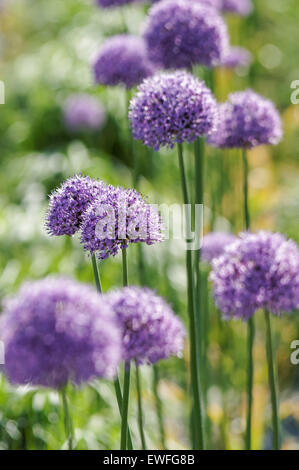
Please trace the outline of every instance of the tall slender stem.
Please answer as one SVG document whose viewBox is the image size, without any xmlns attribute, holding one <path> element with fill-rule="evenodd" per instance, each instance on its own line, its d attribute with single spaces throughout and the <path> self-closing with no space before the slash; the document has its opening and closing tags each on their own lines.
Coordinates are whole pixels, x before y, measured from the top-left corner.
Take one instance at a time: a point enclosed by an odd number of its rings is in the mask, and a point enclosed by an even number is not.
<svg viewBox="0 0 299 470">
<path fill-rule="evenodd" d="M 197 320 L 195 312 L 194 283 L 192 261 L 192 253 L 187 246 L 186 253 L 186 268 L 187 274 L 188 296 L 189 327 L 190 329 L 190 353 L 191 375 L 191 381 L 193 397 L 194 415 L 196 433 L 195 440 L 195 448 L 200 450 L 204 448 L 204 440 L 202 424 L 202 414 L 200 392 L 199 354 L 198 329 Z M 186 225 L 187 230 L 190 225 L 191 220 L 189 210 L 189 200 L 183 153 L 183 148 L 182 144 L 178 144 L 178 155 L 182 189 L 185 207 Z"/>
<path fill-rule="evenodd" d="M 155 403 L 157 415 L 160 434 L 161 443 L 162 445 L 162 449 L 166 449 L 166 444 L 164 426 L 163 415 L 162 402 L 160 398 L 158 389 L 159 379 L 159 369 L 157 364 L 153 364 L 153 391 L 155 399 Z"/>
<path fill-rule="evenodd" d="M 123 281 L 123 285 L 124 287 L 128 286 L 128 272 L 127 255 L 127 250 L 128 249 L 124 248 L 122 250 L 122 257 Z"/>
<path fill-rule="evenodd" d="M 130 361 L 129 361 L 125 363 L 124 382 L 123 399 L 122 408 L 122 412 L 121 435 L 121 439 L 120 446 L 121 450 L 126 450 L 127 448 L 127 438 L 128 432 L 127 434 L 128 426 L 128 410 L 129 404 L 130 382 Z"/>
<path fill-rule="evenodd" d="M 244 204 L 244 211 L 245 227 L 247 231 L 250 230 L 250 221 L 249 200 L 249 187 L 248 180 L 249 168 L 247 154 L 247 150 L 243 148 L 242 152 L 243 166 L 243 182 Z"/>
<path fill-rule="evenodd" d="M 122 407 L 123 401 L 121 388 L 120 383 L 118 375 L 114 381 L 114 386 L 117 399 L 118 406 L 120 414 L 122 414 Z M 133 450 L 133 447 L 131 435 L 129 427 L 128 428 L 128 433 L 127 437 L 128 443 L 128 448 L 129 450 Z"/>
<path fill-rule="evenodd" d="M 253 352 L 253 348 L 255 332 L 254 321 L 253 316 L 248 320 L 247 331 L 247 400 L 247 412 L 246 433 L 245 440 L 246 450 L 250 450 L 252 445 L 252 440 L 251 436 L 252 432 L 252 416 L 253 394 L 253 381 L 254 373 Z M 247 150 L 243 148 L 242 152 L 243 166 L 243 182 L 244 204 L 244 218 L 246 231 L 250 231 L 250 221 L 249 198 L 249 187 L 248 180 L 249 168 L 247 154 Z"/>
<path fill-rule="evenodd" d="M 138 362 L 135 362 L 136 370 L 136 381 L 137 391 L 138 411 L 138 423 L 141 440 L 142 446 L 142 450 L 146 450 L 146 444 L 144 431 L 143 420 L 143 416 L 142 395 L 141 387 L 140 374 L 139 367 L 137 363 Z"/>
<path fill-rule="evenodd" d="M 94 275 L 96 286 L 97 289 L 99 293 L 102 293 L 102 289 L 101 282 L 97 265 L 96 256 L 95 258 L 94 252 L 91 256 L 92 263 Z"/>
<path fill-rule="evenodd" d="M 68 443 L 68 450 L 73 450 L 73 428 L 71 416 L 69 410 L 68 401 L 66 391 L 66 387 L 61 388 L 61 396 L 63 408 L 64 418 L 64 424 L 65 432 Z"/>
<path fill-rule="evenodd" d="M 269 312 L 265 311 L 266 330 L 267 342 L 267 352 L 268 370 L 268 374 L 270 390 L 271 394 L 272 414 L 273 438 L 273 450 L 279 450 L 279 426 L 278 405 L 277 390 L 275 374 L 275 360 L 273 350 L 273 341 L 271 327 L 271 320 Z"/>
<path fill-rule="evenodd" d="M 129 156 L 132 162 L 132 179 L 133 187 L 138 190 L 139 176 L 139 169 L 138 162 L 135 145 L 135 141 L 132 134 L 130 127 L 130 123 L 128 117 L 127 115 L 128 142 L 129 144 L 129 151 L 130 155 Z M 129 111 L 130 103 L 132 95 L 131 90 L 126 90 L 126 102 L 127 114 Z"/>
<path fill-rule="evenodd" d="M 129 405 L 130 383 L 130 361 L 125 362 L 124 379 L 123 397 L 122 404 L 122 410 L 121 415 L 122 419 L 121 428 L 121 450 L 127 450 L 128 422 L 128 409 Z M 122 259 L 123 281 L 123 285 L 124 287 L 128 286 L 128 272 L 127 253 L 127 249 L 123 247 L 122 252 Z"/>
<path fill-rule="evenodd" d="M 93 253 L 91 257 L 95 281 L 98 292 L 101 294 L 102 292 L 100 276 L 95 256 Z M 114 381 L 115 394 L 116 394 L 117 401 L 120 414 L 122 414 L 122 394 L 119 379 L 117 375 Z M 128 446 L 129 450 L 133 450 L 133 447 L 130 430 L 128 427 Z"/>
</svg>

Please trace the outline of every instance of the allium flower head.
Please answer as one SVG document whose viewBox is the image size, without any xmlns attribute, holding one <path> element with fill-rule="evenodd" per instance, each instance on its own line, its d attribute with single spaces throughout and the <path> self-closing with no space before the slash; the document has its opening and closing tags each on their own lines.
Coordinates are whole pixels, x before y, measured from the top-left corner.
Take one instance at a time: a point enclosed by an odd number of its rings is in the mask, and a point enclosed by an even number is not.
<svg viewBox="0 0 299 470">
<path fill-rule="evenodd" d="M 81 130 L 100 130 L 106 121 L 106 114 L 105 109 L 99 100 L 92 96 L 87 94 L 74 94 L 69 97 L 64 104 L 63 112 L 65 124 L 69 129 L 74 131 Z"/>
<path fill-rule="evenodd" d="M 77 175 L 65 181 L 60 188 L 56 189 L 50 196 L 49 208 L 46 220 L 46 227 L 49 234 L 53 236 L 67 235 L 71 236 L 79 230 L 82 222 L 82 217 L 88 206 L 98 197 L 100 197 L 106 186 L 103 182 L 89 178 L 89 177 Z"/>
<path fill-rule="evenodd" d="M 222 6 L 222 0 L 195 0 L 200 3 L 211 7 L 216 9 L 220 10 Z"/>
<path fill-rule="evenodd" d="M 123 188 L 117 188 L 109 187 L 101 197 L 94 201 L 84 214 L 83 219 L 81 233 L 81 242 L 86 250 L 95 254 L 100 259 L 104 259 L 110 256 L 115 256 L 119 250 L 125 248 L 131 243 L 143 242 L 149 245 L 163 241 L 164 237 L 162 232 L 163 228 L 160 214 L 155 207 L 148 204 L 144 197 L 139 193 L 133 189 L 127 190 Z"/>
<path fill-rule="evenodd" d="M 174 355 L 180 356 L 182 352 L 184 344 L 185 330 L 183 324 L 165 301 L 148 288 L 128 287 L 108 294 L 108 299 L 118 319 L 122 333 L 123 357 L 125 361 L 135 360 L 139 363 L 147 363 L 151 364 Z"/>
<path fill-rule="evenodd" d="M 233 234 L 222 232 L 211 232 L 204 236 L 201 249 L 201 258 L 204 262 L 209 263 L 214 259 L 222 255 L 226 247 L 238 239 Z"/>
<path fill-rule="evenodd" d="M 247 16 L 251 12 L 253 8 L 252 1 L 250 0 L 222 0 L 222 11 L 232 13 L 243 16 Z"/>
<path fill-rule="evenodd" d="M 99 53 L 94 64 L 94 74 L 96 83 L 111 86 L 122 85 L 129 89 L 142 82 L 147 77 L 153 74 L 155 69 L 154 65 L 149 60 L 144 40 L 140 37 L 123 34 L 115 36 L 106 40 Z"/>
<path fill-rule="evenodd" d="M 102 8 L 106 8 L 117 7 L 132 3 L 140 3 L 144 0 L 96 0 L 98 5 L 102 7 Z"/>
<path fill-rule="evenodd" d="M 252 56 L 250 52 L 246 49 L 241 47 L 231 47 L 221 63 L 221 66 L 228 68 L 243 67 L 247 67 L 251 64 L 252 60 Z"/>
<path fill-rule="evenodd" d="M 157 150 L 162 146 L 173 147 L 174 143 L 190 142 L 194 141 L 200 136 L 209 134 L 217 123 L 217 104 L 211 92 L 204 84 L 187 72 L 181 71 L 170 73 L 159 74 L 144 81 L 138 88 L 138 93 L 132 100 L 130 104 L 129 117 L 134 138 L 142 140 L 144 144 Z"/>
<path fill-rule="evenodd" d="M 193 65 L 203 65 L 208 67 L 212 67 L 221 63 L 222 58 L 226 53 L 228 46 L 228 35 L 226 25 L 220 14 L 214 9 L 202 4 L 197 1 L 175 0 L 165 0 L 151 7 L 149 12 L 149 16 L 144 35 L 147 45 L 150 59 L 159 66 L 168 69 L 175 69 L 182 68 L 191 69 Z"/>
<path fill-rule="evenodd" d="M 274 105 L 271 101 L 257 94 L 251 90 L 233 93 L 229 95 L 228 101 L 219 106 L 219 125 L 209 137 L 209 143 L 217 147 L 226 148 L 251 148 L 264 144 L 275 145 L 279 143 L 282 137 L 282 124 L 279 114 Z"/>
<path fill-rule="evenodd" d="M 299 250 L 297 244 L 291 240 L 287 240 L 282 234 L 261 231 L 255 234 L 248 233 L 242 234 L 238 240 L 227 246 L 223 255 L 215 259 L 212 263 L 211 279 L 213 283 L 214 297 L 218 306 L 227 318 L 232 317 L 247 319 L 253 315 L 257 309 L 266 309 L 275 314 L 280 314 L 298 308 L 299 304 Z"/>
<path fill-rule="evenodd" d="M 11 382 L 18 384 L 29 384 L 57 388 L 64 386 L 69 381 L 79 384 L 97 377 L 113 377 L 121 358 L 121 343 L 120 330 L 115 320 L 114 314 L 107 302 L 90 287 L 80 283 L 62 278 L 47 278 L 40 281 L 30 282 L 23 285 L 16 297 L 7 302 L 4 315 L 1 319 L 0 336 L 5 345 L 5 372 Z"/>
</svg>

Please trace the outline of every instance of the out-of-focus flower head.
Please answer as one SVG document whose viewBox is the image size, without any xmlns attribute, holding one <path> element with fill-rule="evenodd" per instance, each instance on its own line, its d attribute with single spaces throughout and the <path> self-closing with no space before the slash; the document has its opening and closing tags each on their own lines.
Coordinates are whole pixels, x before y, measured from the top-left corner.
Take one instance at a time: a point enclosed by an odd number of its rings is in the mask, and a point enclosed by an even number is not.
<svg viewBox="0 0 299 470">
<path fill-rule="evenodd" d="M 207 263 L 211 263 L 214 259 L 220 256 L 224 251 L 227 246 L 237 240 L 237 237 L 230 233 L 222 232 L 211 232 L 204 236 L 201 249 L 201 260 Z"/>
<path fill-rule="evenodd" d="M 177 69 L 179 68 L 190 69 L 195 65 L 203 65 L 207 67 L 213 67 L 220 64 L 228 49 L 228 34 L 226 24 L 218 11 L 196 1 L 176 0 L 164 0 L 151 7 L 144 34 L 150 59 L 159 66 L 166 69 Z"/>
<path fill-rule="evenodd" d="M 94 63 L 94 74 L 96 83 L 111 86 L 121 85 L 129 89 L 139 84 L 147 77 L 151 76 L 154 72 L 156 68 L 149 59 L 145 43 L 141 37 L 124 34 L 109 38 L 105 41 Z"/>
<path fill-rule="evenodd" d="M 53 236 L 67 235 L 72 236 L 79 230 L 82 222 L 82 217 L 88 206 L 98 197 L 100 197 L 106 186 L 103 182 L 92 179 L 86 176 L 75 175 L 74 177 L 67 180 L 63 183 L 61 187 L 52 192 L 50 198 L 49 207 L 46 219 L 46 228 L 49 234 Z"/>
<path fill-rule="evenodd" d="M 62 278 L 46 278 L 39 281 L 25 283 L 16 296 L 8 301 L 0 325 L 0 337 L 5 345 L 5 363 L 4 370 L 11 382 L 17 384 L 28 384 L 58 389 L 66 385 L 70 381 L 76 384 L 89 381 L 97 377 L 112 378 L 121 359 L 121 343 L 120 330 L 112 310 L 108 303 L 89 286 L 70 280 Z"/>
<path fill-rule="evenodd" d="M 64 104 L 63 109 L 64 121 L 67 127 L 72 131 L 89 130 L 100 130 L 106 122 L 106 112 L 104 107 L 100 101 L 91 95 L 81 93 L 83 94 L 76 94 L 69 96 Z"/>
<path fill-rule="evenodd" d="M 213 260 L 211 276 L 215 301 L 226 318 L 234 317 L 248 319 L 259 309 L 265 309 L 274 314 L 278 314 L 291 311 L 299 307 L 299 250 L 297 244 L 291 240 L 287 240 L 282 234 L 261 231 L 255 234 L 249 233 L 241 234 L 239 239 L 227 246 L 222 256 Z"/>
<path fill-rule="evenodd" d="M 134 189 L 129 189 L 109 187 L 101 197 L 94 201 L 84 214 L 83 219 L 81 233 L 81 242 L 85 250 L 91 253 L 95 253 L 99 259 L 104 259 L 110 256 L 115 256 L 119 250 L 125 248 L 131 243 L 135 243 L 142 242 L 148 245 L 163 241 L 163 226 L 160 214 L 155 207 L 148 204 L 144 197 Z"/>
<path fill-rule="evenodd" d="M 219 116 L 218 127 L 211 134 L 208 138 L 209 143 L 217 147 L 226 148 L 246 148 L 250 149 L 259 145 L 277 145 L 283 137 L 282 126 L 280 115 L 272 102 L 251 90 L 247 90 L 243 92 L 238 92 L 230 94 L 227 101 L 219 106 Z"/>
<path fill-rule="evenodd" d="M 184 344 L 185 330 L 183 324 L 163 298 L 160 297 L 148 288 L 127 287 L 120 290 L 113 292 L 108 295 L 108 299 L 118 319 L 122 333 L 123 353 L 124 361 L 135 360 L 139 363 L 147 363 L 151 364 L 171 356 L 181 356 Z"/>
<path fill-rule="evenodd" d="M 236 47 L 236 46 L 230 48 L 228 53 L 224 58 L 221 64 L 221 66 L 228 68 L 243 67 L 247 67 L 251 64 L 252 60 L 252 55 L 247 49 L 240 47 Z"/>
<path fill-rule="evenodd" d="M 253 9 L 252 1 L 250 0 L 221 0 L 222 4 L 221 8 L 223 12 L 233 13 L 242 16 L 246 16 L 250 14 Z"/>
<path fill-rule="evenodd" d="M 216 126 L 218 117 L 216 100 L 205 84 L 187 72 L 181 71 L 159 74 L 144 81 L 138 88 L 138 93 L 132 100 L 130 104 L 129 117 L 134 138 L 141 141 L 146 145 L 157 150 L 162 146 L 173 147 L 174 143 L 192 142 L 201 136 L 208 135 Z"/>
<path fill-rule="evenodd" d="M 100 7 L 105 8 L 122 7 L 120 6 L 126 5 L 132 3 L 144 3 L 144 0 L 96 0 L 96 2 Z"/>
</svg>

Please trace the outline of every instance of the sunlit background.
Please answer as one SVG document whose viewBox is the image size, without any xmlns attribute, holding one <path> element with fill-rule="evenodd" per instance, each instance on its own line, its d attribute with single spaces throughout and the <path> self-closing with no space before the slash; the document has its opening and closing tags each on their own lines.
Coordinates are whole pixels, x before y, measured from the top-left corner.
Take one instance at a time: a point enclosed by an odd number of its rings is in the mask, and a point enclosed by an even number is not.
<svg viewBox="0 0 299 470">
<path fill-rule="evenodd" d="M 48 194 L 67 177 L 79 172 L 130 188 L 132 183 L 126 112 L 126 97 L 123 89 L 95 86 L 90 65 L 105 38 L 124 31 L 139 34 L 149 6 L 135 4 L 112 10 L 99 9 L 92 0 L 2 0 L 0 14 L 0 79 L 5 83 L 5 104 L 0 106 L 0 297 L 13 293 L 26 278 L 37 279 L 54 272 L 93 283 L 89 259 L 85 256 L 78 239 L 49 238 L 43 228 Z M 285 134 L 283 142 L 277 147 L 260 147 L 250 152 L 250 199 L 254 229 L 262 228 L 281 231 L 299 242 L 299 106 L 291 103 L 291 83 L 299 78 L 299 0 L 256 0 L 254 12 L 247 18 L 227 17 L 233 44 L 248 48 L 254 59 L 250 68 L 231 70 L 218 69 L 215 73 L 215 92 L 219 100 L 224 100 L 229 92 L 250 87 L 274 101 L 282 114 Z M 245 389 L 246 377 L 246 325 L 240 321 L 220 323 L 218 312 L 210 305 L 210 331 L 208 337 L 208 380 L 207 409 L 208 447 L 219 449 L 243 449 L 246 405 Z M 58 396 L 55 392 L 13 387 L 0 374 L 0 449 L 55 449 L 64 447 L 64 434 Z M 241 160 L 238 151 L 220 152 L 209 148 L 206 169 L 209 182 L 206 186 L 205 230 L 230 230 L 236 233 L 242 228 L 241 196 Z M 71 403 L 78 449 L 119 448 L 119 417 L 112 385 L 102 381 L 72 392 Z M 275 342 L 277 350 L 283 438 L 283 448 L 299 449 L 299 367 L 290 364 L 291 342 L 299 337 L 299 320 L 294 315 L 275 319 Z M 183 360 L 172 359 L 159 364 L 159 393 L 162 398 L 167 448 L 178 449 L 190 448 L 189 433 L 186 363 L 189 359 L 187 351 Z M 184 253 L 178 249 L 175 240 L 145 249 L 147 270 L 146 283 L 169 300 L 177 314 L 187 321 Z M 152 203 L 179 203 L 177 158 L 173 150 L 151 154 L 138 142 L 137 149 L 141 172 L 140 187 Z M 254 350 L 255 368 L 253 447 L 258 449 L 271 447 L 271 408 L 268 394 L 263 317 L 257 313 L 258 333 Z M 106 108 L 107 122 L 99 132 L 70 132 L 63 123 L 62 108 L 65 101 L 73 92 L 84 92 L 98 97 Z M 146 433 L 150 448 L 160 448 L 152 386 L 152 370 L 144 365 L 142 369 Z M 104 291 L 121 284 L 121 264 L 119 256 L 100 264 Z M 130 414 L 130 424 L 138 448 L 135 390 L 133 381 Z M 129 263 L 130 284 L 138 283 L 136 250 L 131 249 Z M 224 176 L 223 166 L 229 169 L 230 179 Z"/>
</svg>

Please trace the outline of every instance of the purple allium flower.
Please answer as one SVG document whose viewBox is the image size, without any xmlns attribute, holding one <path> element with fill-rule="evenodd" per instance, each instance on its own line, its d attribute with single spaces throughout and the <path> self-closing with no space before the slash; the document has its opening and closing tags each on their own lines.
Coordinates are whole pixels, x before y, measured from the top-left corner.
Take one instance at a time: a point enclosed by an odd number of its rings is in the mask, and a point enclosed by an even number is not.
<svg viewBox="0 0 299 470">
<path fill-rule="evenodd" d="M 214 9 L 193 1 L 179 0 L 165 0 L 153 6 L 152 6 L 149 12 L 149 16 L 144 35 L 147 45 L 150 59 L 159 66 L 168 69 L 172 69 L 184 68 L 191 69 L 193 65 L 203 65 L 208 67 L 212 67 L 218 65 L 226 54 L 228 47 L 228 34 L 226 25 L 220 14 Z"/>
<path fill-rule="evenodd" d="M 201 249 L 201 258 L 205 263 L 210 263 L 216 258 L 223 254 L 224 251 L 227 246 L 237 240 L 237 237 L 232 234 L 223 232 L 211 232 L 204 236 Z"/>
<path fill-rule="evenodd" d="M 228 53 L 224 58 L 221 64 L 221 66 L 228 68 L 243 67 L 247 67 L 251 64 L 252 60 L 252 55 L 247 49 L 240 47 L 231 47 Z"/>
<path fill-rule="evenodd" d="M 142 140 L 144 144 L 157 150 L 162 146 L 173 147 L 174 143 L 190 142 L 194 141 L 200 136 L 209 134 L 217 124 L 217 104 L 211 92 L 204 84 L 187 72 L 181 71 L 157 75 L 146 80 L 138 87 L 138 93 L 132 100 L 130 104 L 129 117 L 134 138 Z"/>
<path fill-rule="evenodd" d="M 198 2 L 203 4 L 209 6 L 218 10 L 220 10 L 222 6 L 222 0 L 197 0 Z"/>
<path fill-rule="evenodd" d="M 140 37 L 123 34 L 115 36 L 106 40 L 99 53 L 94 64 L 94 74 L 96 83 L 111 86 L 122 85 L 129 89 L 142 82 L 146 77 L 150 76 L 154 73 L 155 67 L 149 60 L 144 40 Z"/>
<path fill-rule="evenodd" d="M 140 3 L 144 1 L 142 0 L 96 0 L 97 4 L 103 8 L 117 7 L 132 3 Z"/>
<path fill-rule="evenodd" d="M 110 256 L 114 256 L 118 253 L 119 249 L 125 248 L 131 243 L 143 242 L 149 245 L 163 241 L 163 226 L 160 214 L 155 207 L 148 204 L 143 196 L 134 189 L 114 188 L 112 187 L 107 189 L 101 197 L 94 201 L 84 214 L 83 219 L 81 233 L 81 242 L 86 250 L 95 254 L 100 259 L 104 259 Z"/>
<path fill-rule="evenodd" d="M 29 384 L 57 388 L 64 386 L 69 381 L 79 384 L 97 377 L 113 378 L 121 358 L 121 333 L 110 305 L 90 287 L 81 283 L 62 278 L 53 278 L 49 277 L 39 281 L 24 283 L 16 297 L 7 302 L 5 313 L 1 319 L 0 336 L 5 345 L 5 372 L 11 382 L 18 384 Z"/>
<path fill-rule="evenodd" d="M 222 11 L 225 12 L 234 13 L 238 15 L 245 16 L 252 12 L 253 7 L 252 2 L 251 0 L 222 0 Z"/>
<path fill-rule="evenodd" d="M 89 177 L 77 175 L 65 181 L 60 188 L 56 189 L 50 196 L 49 208 L 46 220 L 46 227 L 49 234 L 53 236 L 67 235 L 71 236 L 77 232 L 80 228 L 83 214 L 91 203 L 98 197 L 100 197 L 106 186 L 103 182 L 89 178 Z"/>
<path fill-rule="evenodd" d="M 255 234 L 248 233 L 242 234 L 238 240 L 226 247 L 223 255 L 215 259 L 212 263 L 211 279 L 213 283 L 214 298 L 219 308 L 227 318 L 233 317 L 247 319 L 253 315 L 257 309 L 266 309 L 275 314 L 280 314 L 298 308 L 299 304 L 299 250 L 297 244 L 291 240 L 287 240 L 282 234 L 261 231 Z"/>
<path fill-rule="evenodd" d="M 136 360 L 139 364 L 143 363 L 147 363 L 151 364 L 174 355 L 181 356 L 184 344 L 185 330 L 183 324 L 163 298 L 160 297 L 148 288 L 131 287 L 127 287 L 120 290 L 108 294 L 108 299 L 118 319 L 122 333 L 123 357 L 125 361 Z"/>
<path fill-rule="evenodd" d="M 209 143 L 217 147 L 226 148 L 252 148 L 262 144 L 277 145 L 283 136 L 281 120 L 279 114 L 274 105 L 271 101 L 257 94 L 251 90 L 246 91 L 233 93 L 229 95 L 228 101 L 219 106 L 219 125 L 208 138 Z"/>
<path fill-rule="evenodd" d="M 65 124 L 69 129 L 74 131 L 81 130 L 98 130 L 102 128 L 106 120 L 106 114 L 105 109 L 99 100 L 92 96 L 87 94 L 74 94 L 67 99 L 64 105 L 63 111 Z"/>
</svg>

